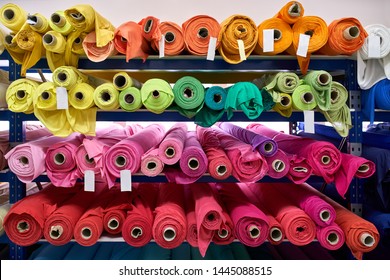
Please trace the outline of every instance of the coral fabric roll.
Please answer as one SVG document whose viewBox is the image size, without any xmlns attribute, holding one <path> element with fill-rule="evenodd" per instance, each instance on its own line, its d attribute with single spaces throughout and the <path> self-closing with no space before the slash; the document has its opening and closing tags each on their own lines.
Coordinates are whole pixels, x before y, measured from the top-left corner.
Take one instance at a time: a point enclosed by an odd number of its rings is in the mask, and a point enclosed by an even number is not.
<svg viewBox="0 0 390 280">
<path fill-rule="evenodd" d="M 298 21 L 299 18 L 303 17 L 304 13 L 304 8 L 302 4 L 300 2 L 296 1 L 291 1 L 287 3 L 286 3 L 275 16 L 276 17 L 281 19 L 287 23 L 291 25 Z"/>
<path fill-rule="evenodd" d="M 109 41 L 106 45 L 99 47 L 97 46 L 96 35 L 96 31 L 92 31 L 86 35 L 82 43 L 83 48 L 86 55 L 87 55 L 88 59 L 94 62 L 101 62 L 107 59 L 108 57 L 113 56 L 117 53 L 115 46 L 113 41 Z"/>
<path fill-rule="evenodd" d="M 273 156 L 265 157 L 265 159 L 269 168 L 268 175 L 272 178 L 278 179 L 282 178 L 288 174 L 290 167 L 290 161 L 288 157 L 282 150 L 278 149 L 276 153 Z"/>
<path fill-rule="evenodd" d="M 164 55 L 171 56 L 178 55 L 183 52 L 185 48 L 185 44 L 183 32 L 182 28 L 177 24 L 173 22 L 166 21 L 159 24 L 159 28 L 161 32 L 165 39 L 164 46 Z M 161 37 L 152 41 L 152 48 L 157 51 L 159 51 L 159 43 Z"/>
<path fill-rule="evenodd" d="M 12 82 L 7 89 L 6 94 L 6 100 L 8 105 L 8 109 L 13 112 L 22 112 L 28 114 L 34 112 L 33 97 L 34 93 L 39 85 L 40 84 L 32 80 L 22 78 Z"/>
<path fill-rule="evenodd" d="M 156 207 L 154 213 L 153 233 L 153 237 L 158 245 L 167 249 L 172 249 L 177 247 L 184 241 L 187 234 L 187 230 L 186 217 L 184 207 L 184 193 L 183 186 L 174 184 L 161 184 L 159 194 L 159 199 Z"/>
<path fill-rule="evenodd" d="M 296 155 L 288 154 L 288 155 L 290 162 L 290 166 L 289 171 L 286 175 L 290 180 L 296 184 L 301 184 L 305 182 L 311 176 L 312 172 L 312 168 L 304 157 L 299 157 Z"/>
<path fill-rule="evenodd" d="M 337 250 L 342 247 L 345 241 L 345 237 L 344 233 L 340 227 L 335 223 L 333 223 L 328 226 L 324 227 L 317 227 L 317 238 L 321 246 L 329 250 Z"/>
<path fill-rule="evenodd" d="M 197 218 L 195 212 L 195 202 L 194 197 L 191 190 L 191 185 L 183 185 L 184 189 L 185 203 L 186 218 L 187 224 L 187 232 L 186 241 L 193 247 L 198 247 L 198 237 L 197 222 Z"/>
<path fill-rule="evenodd" d="M 151 42 L 155 40 L 159 40 L 161 37 L 161 31 L 159 27 L 160 21 L 158 18 L 152 16 L 148 16 L 144 18 L 138 23 L 142 28 L 144 37 L 151 45 Z"/>
<path fill-rule="evenodd" d="M 186 50 L 190 53 L 194 55 L 207 55 L 208 50 L 209 46 L 209 42 L 211 37 L 218 38 L 219 33 L 221 27 L 217 20 L 210 16 L 206 15 L 198 15 L 189 19 L 182 24 L 182 26 Z M 218 48 L 219 42 L 217 41 L 216 45 L 216 49 Z"/>
<path fill-rule="evenodd" d="M 187 136 L 187 125 L 184 123 L 177 123 L 169 129 L 165 136 L 163 140 L 160 144 L 158 148 L 158 155 L 162 162 L 169 165 L 172 165 L 178 162 L 182 155 L 182 154 Z"/>
<path fill-rule="evenodd" d="M 158 175 L 162 172 L 164 168 L 164 164 L 160 158 L 158 154 L 158 147 L 153 147 L 142 156 L 141 161 L 141 166 L 140 168 L 142 173 L 149 177 L 154 177 Z"/>
<path fill-rule="evenodd" d="M 134 186 L 134 196 L 132 204 L 133 206 L 131 210 L 127 212 L 127 216 L 122 228 L 122 235 L 125 241 L 130 245 L 136 247 L 141 247 L 149 243 L 153 235 L 152 230 L 154 219 L 153 212 L 155 208 L 159 192 L 159 184 L 140 184 Z"/>
</svg>

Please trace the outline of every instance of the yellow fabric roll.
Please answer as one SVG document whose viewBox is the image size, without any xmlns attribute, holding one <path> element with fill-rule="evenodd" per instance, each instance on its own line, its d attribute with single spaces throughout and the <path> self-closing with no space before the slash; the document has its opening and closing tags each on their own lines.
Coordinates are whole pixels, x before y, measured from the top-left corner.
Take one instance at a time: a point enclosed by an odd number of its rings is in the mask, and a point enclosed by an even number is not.
<svg viewBox="0 0 390 280">
<path fill-rule="evenodd" d="M 119 91 L 123 90 L 126 88 L 131 87 L 135 87 L 139 89 L 142 87 L 142 84 L 138 81 L 129 76 L 126 72 L 121 71 L 121 72 L 116 73 L 113 78 L 113 84 L 115 88 Z"/>
<path fill-rule="evenodd" d="M 94 91 L 95 89 L 93 87 L 86 83 L 79 83 L 69 90 L 68 95 L 69 104 L 73 107 L 79 110 L 85 110 L 90 108 L 95 105 L 94 100 Z"/>
<path fill-rule="evenodd" d="M 281 115 L 288 118 L 289 117 L 292 115 L 292 98 L 289 94 L 283 93 L 280 94 L 281 100 L 281 101 L 275 104 L 273 108 L 273 110 L 277 112 Z"/>
<path fill-rule="evenodd" d="M 53 73 L 53 81 L 56 85 L 57 86 L 65 87 L 69 90 L 73 88 L 76 84 L 83 82 L 87 82 L 89 77 L 85 75 L 78 70 L 74 67 L 70 66 L 64 66 L 57 68 Z"/>
<path fill-rule="evenodd" d="M 65 36 L 66 36 L 72 32 L 74 30 L 72 25 L 68 22 L 64 14 L 64 11 L 55 11 L 51 16 L 49 21 L 49 25 L 53 30 L 58 32 Z"/>
<path fill-rule="evenodd" d="M 1 27 L 0 30 L 0 55 L 4 52 L 5 48 L 5 39 L 6 33 Z"/>
<path fill-rule="evenodd" d="M 119 100 L 119 91 L 114 87 L 113 83 L 105 83 L 95 88 L 94 94 L 94 101 L 97 107 L 98 107 L 103 110 L 114 110 L 119 108 L 120 107 Z"/>
<path fill-rule="evenodd" d="M 38 13 L 34 13 L 36 14 L 30 15 L 28 16 L 29 24 L 33 30 L 41 34 L 44 34 L 50 30 L 51 30 L 51 28 L 49 24 L 49 21 L 42 15 Z"/>
<path fill-rule="evenodd" d="M 18 32 L 22 27 L 25 24 L 27 16 L 27 13 L 24 9 L 19 6 L 15 4 L 9 3 L 1 7 L 0 12 L 0 22 L 6 27 L 11 30 L 15 32 Z"/>
<path fill-rule="evenodd" d="M 15 81 L 11 83 L 6 92 L 6 98 L 9 110 L 13 112 L 23 112 L 29 114 L 34 112 L 33 99 L 33 95 L 39 84 L 40 83 L 27 79 L 23 78 Z"/>
<path fill-rule="evenodd" d="M 72 66 L 77 68 L 79 59 L 79 56 L 85 54 L 82 44 L 83 40 L 86 35 L 87 34 L 80 31 L 75 31 L 68 35 L 66 43 L 65 54 L 64 58 L 65 60 L 65 65 Z"/>
<path fill-rule="evenodd" d="M 74 28 L 78 30 L 82 30 L 83 32 L 88 33 L 94 29 L 96 33 L 96 43 L 97 47 L 102 47 L 106 45 L 113 40 L 114 36 L 115 27 L 106 19 L 94 10 L 93 6 L 86 4 L 82 4 L 71 7 L 72 8 L 65 10 L 65 16 L 70 23 Z"/>
<path fill-rule="evenodd" d="M 65 65 L 65 59 L 64 55 L 66 44 L 66 40 L 64 36 L 60 33 L 55 31 L 48 31 L 43 37 L 43 45 L 46 50 L 46 56 L 49 67 L 52 72 L 57 68 Z"/>
<path fill-rule="evenodd" d="M 73 130 L 82 134 L 91 136 L 95 136 L 97 134 L 95 133 L 96 127 L 96 119 L 97 107 L 92 107 L 86 110 L 79 110 L 75 108 L 71 107 L 69 107 L 69 108 L 66 112 L 68 121 Z"/>
<path fill-rule="evenodd" d="M 244 44 L 245 53 L 245 57 L 248 57 L 255 48 L 258 41 L 258 36 L 257 27 L 254 21 L 250 18 L 246 16 L 242 15 L 234 15 L 224 20 L 221 24 L 221 29 L 217 40 L 221 42 L 218 49 L 221 55 L 226 62 L 233 64 L 237 64 L 243 61 L 240 58 L 238 43 L 237 40 L 242 40 Z"/>
<path fill-rule="evenodd" d="M 301 3 L 300 3 L 296 1 L 291 1 L 284 5 L 281 9 L 274 17 L 279 18 L 291 25 L 295 23 L 300 18 L 304 15 L 304 9 Z"/>
</svg>

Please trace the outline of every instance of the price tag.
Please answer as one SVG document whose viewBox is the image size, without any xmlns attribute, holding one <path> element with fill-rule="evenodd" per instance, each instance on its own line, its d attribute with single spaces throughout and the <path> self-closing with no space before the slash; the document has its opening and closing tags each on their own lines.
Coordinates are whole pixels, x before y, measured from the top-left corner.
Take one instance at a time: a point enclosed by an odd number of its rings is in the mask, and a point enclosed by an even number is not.
<svg viewBox="0 0 390 280">
<path fill-rule="evenodd" d="M 57 109 L 61 110 L 62 109 L 68 109 L 68 96 L 67 89 L 64 87 L 57 87 L 56 89 L 57 105 Z"/>
<path fill-rule="evenodd" d="M 207 56 L 207 60 L 214 61 L 215 57 L 215 52 L 216 48 L 217 38 L 215 37 L 210 37 L 208 48 Z"/>
<path fill-rule="evenodd" d="M 304 34 L 300 34 L 298 46 L 296 54 L 297 56 L 306 57 L 307 55 L 308 50 L 311 36 Z"/>
<path fill-rule="evenodd" d="M 94 192 L 95 190 L 95 174 L 93 170 L 86 170 L 84 174 L 84 190 L 88 192 Z"/>
<path fill-rule="evenodd" d="M 263 32 L 263 52 L 273 52 L 274 50 L 274 29 L 264 29 Z"/>
<path fill-rule="evenodd" d="M 380 48 L 381 48 L 380 43 L 380 36 L 379 36 L 375 34 L 370 34 L 368 38 L 367 37 L 368 43 L 368 57 L 371 58 L 379 58 L 381 57 L 381 53 Z"/>
<path fill-rule="evenodd" d="M 165 35 L 162 35 L 159 42 L 159 58 L 163 58 L 165 55 Z"/>
<path fill-rule="evenodd" d="M 243 40 L 237 40 L 239 50 L 240 60 L 246 60 L 245 49 L 245 48 Z"/>
<path fill-rule="evenodd" d="M 121 191 L 124 192 L 132 191 L 132 184 L 131 171 L 129 170 L 121 170 L 120 173 L 120 183 Z"/>
<path fill-rule="evenodd" d="M 309 133 L 315 133 L 315 128 L 314 124 L 315 120 L 315 116 L 314 111 L 309 111 L 305 110 L 304 113 L 304 132 Z"/>
</svg>

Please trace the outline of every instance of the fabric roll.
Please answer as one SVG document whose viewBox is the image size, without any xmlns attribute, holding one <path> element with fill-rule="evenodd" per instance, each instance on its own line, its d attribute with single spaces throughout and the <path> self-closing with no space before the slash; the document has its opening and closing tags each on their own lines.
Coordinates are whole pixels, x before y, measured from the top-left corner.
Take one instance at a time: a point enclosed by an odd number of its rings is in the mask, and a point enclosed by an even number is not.
<svg viewBox="0 0 390 280">
<path fill-rule="evenodd" d="M 22 27 L 25 24 L 27 16 L 27 12 L 21 7 L 15 4 L 9 3 L 4 5 L 3 5 L 0 10 L 0 22 L 6 27 L 14 32 L 18 32 Z"/>
<path fill-rule="evenodd" d="M 167 132 L 162 141 L 159 145 L 158 150 L 158 155 L 162 162 L 166 164 L 171 165 L 177 163 L 182 156 L 182 154 L 187 136 L 187 125 L 184 123 L 177 123 L 171 127 Z"/>
<path fill-rule="evenodd" d="M 270 157 L 275 155 L 278 149 L 277 143 L 270 138 L 261 135 L 254 132 L 238 126 L 230 123 L 223 122 L 218 125 L 221 129 L 235 137 L 240 140 L 252 146 L 253 150 L 257 150 L 261 155 L 266 157 Z"/>
<path fill-rule="evenodd" d="M 46 17 L 45 18 L 42 14 L 36 13 L 35 14 L 29 15 L 27 16 L 28 22 L 28 23 L 34 31 L 35 31 L 41 34 L 44 34 L 50 30 L 49 22 Z"/>
<path fill-rule="evenodd" d="M 225 61 L 231 64 L 237 64 L 243 61 L 242 60 L 239 50 L 239 45 L 238 40 L 242 40 L 244 47 L 244 52 L 246 59 L 250 55 L 255 48 L 258 41 L 258 36 L 257 27 L 254 21 L 250 18 L 244 15 L 235 14 L 231 16 L 223 21 L 221 24 L 221 29 L 217 40 L 221 42 L 218 50 L 221 55 Z"/>
<path fill-rule="evenodd" d="M 97 36 L 95 31 L 92 31 L 86 35 L 82 43 L 83 48 L 85 53 L 89 60 L 93 61 L 94 62 L 101 62 L 105 60 L 109 57 L 114 55 L 117 54 L 117 50 L 115 48 L 114 43 L 113 41 L 109 41 L 106 45 L 99 47 L 97 45 Z"/>
<path fill-rule="evenodd" d="M 21 78 L 23 79 L 18 79 L 12 82 L 9 86 L 6 92 L 6 98 L 9 110 L 13 112 L 22 112 L 28 114 L 33 113 L 34 109 L 33 102 L 33 96 L 39 84 L 32 80 Z"/>
<path fill-rule="evenodd" d="M 198 239 L 197 218 L 195 212 L 195 202 L 194 197 L 192 193 L 190 185 L 184 185 L 183 188 L 184 188 L 185 206 L 186 219 L 187 229 L 187 233 L 186 240 L 190 245 L 192 247 L 198 247 Z"/>
<path fill-rule="evenodd" d="M 120 107 L 119 98 L 119 92 L 114 86 L 112 83 L 104 83 L 95 88 L 93 95 L 95 105 L 101 109 L 106 111 L 118 109 Z"/>
<path fill-rule="evenodd" d="M 207 54 L 209 46 L 209 41 L 211 37 L 218 38 L 219 33 L 221 28 L 219 22 L 211 16 L 205 15 L 197 15 L 189 19 L 182 24 L 183 33 L 186 49 L 190 54 L 201 56 Z M 218 47 L 220 42 L 216 41 L 216 50 Z"/>
<path fill-rule="evenodd" d="M 152 16 L 148 16 L 144 18 L 138 23 L 142 28 L 143 34 L 144 39 L 145 38 L 150 45 L 153 41 L 158 40 L 161 38 L 161 31 L 159 27 L 160 21 L 158 18 Z"/>
<path fill-rule="evenodd" d="M 130 77 L 128 73 L 124 72 L 121 71 L 121 72 L 116 73 L 113 78 L 113 84 L 115 88 L 119 91 L 122 91 L 129 87 L 134 87 L 138 89 L 142 88 L 142 84 L 134 78 Z"/>
<path fill-rule="evenodd" d="M 79 174 L 80 177 L 85 177 L 85 172 L 88 170 L 93 171 L 95 175 L 95 182 L 103 182 L 103 180 L 100 173 L 100 170 L 96 163 L 94 159 L 89 157 L 88 153 L 83 143 L 77 149 L 75 154 L 75 158 L 76 164 Z"/>
<path fill-rule="evenodd" d="M 67 37 L 64 60 L 65 58 L 65 65 L 67 65 L 72 66 L 77 68 L 79 59 L 80 56 L 85 54 L 82 44 L 83 41 L 86 35 L 82 32 L 80 30 L 78 31 L 74 31 L 70 33 Z"/>
<path fill-rule="evenodd" d="M 61 33 L 51 30 L 49 31 L 43 35 L 42 39 L 43 43 L 43 46 L 46 50 L 46 54 L 47 62 L 49 67 L 52 72 L 57 68 L 65 65 L 65 59 L 64 55 L 66 46 L 66 39 Z"/>
<path fill-rule="evenodd" d="M 345 104 L 341 107 L 341 108 L 322 112 L 326 120 L 331 123 L 335 130 L 339 135 L 343 137 L 347 137 L 349 134 L 350 129 L 353 127 L 352 122 L 351 115 L 349 107 Z"/>
<path fill-rule="evenodd" d="M 280 72 L 276 74 L 264 75 L 261 79 L 261 83 L 263 87 L 273 98 L 273 102 L 281 102 L 281 94 L 284 93 L 292 94 L 299 84 L 299 77 L 295 73 L 289 72 Z"/>
<path fill-rule="evenodd" d="M 136 247 L 140 247 L 144 246 L 149 243 L 153 236 L 152 229 L 154 221 L 154 216 L 153 212 L 156 205 L 159 192 L 159 184 L 140 184 L 133 187 L 135 193 L 132 205 L 133 205 L 132 209 L 127 212 L 127 216 L 122 228 L 122 235 L 126 243 L 132 246 Z"/>
<path fill-rule="evenodd" d="M 266 162 L 269 167 L 268 174 L 271 178 L 279 179 L 285 177 L 289 171 L 290 167 L 290 161 L 288 157 L 282 150 L 278 149 L 276 153 L 275 154 L 271 156 L 265 157 Z"/>
<path fill-rule="evenodd" d="M 71 89 L 77 84 L 82 82 L 87 83 L 88 81 L 88 77 L 82 73 L 77 69 L 75 67 L 69 66 L 63 66 L 58 68 L 53 72 L 53 76 L 52 78 L 55 85 L 69 89 Z"/>
<path fill-rule="evenodd" d="M 141 166 L 140 168 L 142 173 L 149 177 L 154 177 L 158 175 L 162 172 L 164 168 L 164 164 L 160 158 L 159 155 L 159 151 L 158 147 L 153 147 L 155 148 L 152 148 L 144 154 L 141 158 Z"/>
<path fill-rule="evenodd" d="M 307 181 L 311 175 L 312 173 L 312 168 L 308 162 L 306 158 L 297 156 L 298 155 L 292 154 L 288 154 L 288 155 L 290 162 L 290 167 L 288 172 L 286 175 L 290 180 L 296 184 L 301 184 Z"/>
<path fill-rule="evenodd" d="M 85 113 L 90 111 L 92 111 L 87 109 L 91 108 L 95 105 L 94 100 L 94 90 L 95 90 L 92 86 L 87 83 L 78 83 L 73 87 L 69 90 L 68 95 L 69 104 L 74 107 L 74 108 L 84 112 Z"/>
<path fill-rule="evenodd" d="M 316 101 L 310 85 L 306 84 L 302 81 L 296 88 L 293 92 L 291 96 L 292 100 L 292 107 L 297 110 L 304 111 L 309 111 L 314 109 L 318 106 Z"/>
<path fill-rule="evenodd" d="M 4 220 L 11 207 L 10 204 L 4 204 L 0 206 L 0 235 L 1 237 L 4 233 L 4 229 L 3 224 L 4 224 Z"/>
<path fill-rule="evenodd" d="M 174 95 L 171 85 L 165 81 L 161 79 L 154 78 L 146 81 L 143 85 L 141 89 L 141 93 L 142 103 L 145 107 L 147 109 L 152 112 L 156 114 L 161 114 L 171 105 L 174 100 Z"/>
<path fill-rule="evenodd" d="M 244 245 L 252 247 L 256 247 L 264 243 L 268 236 L 269 230 L 268 218 L 263 212 L 254 205 L 248 202 L 246 196 L 236 184 L 229 184 L 228 186 L 224 186 L 217 184 L 217 187 L 222 200 L 225 204 L 228 210 L 234 224 L 234 229 L 235 235 L 240 241 Z"/>
<path fill-rule="evenodd" d="M 161 184 L 159 192 L 159 199 L 154 211 L 155 217 L 152 230 L 153 232 L 153 237 L 158 245 L 167 249 L 172 249 L 177 247 L 184 241 L 187 234 L 186 219 L 184 208 L 184 193 L 182 185 L 170 184 Z"/>
<path fill-rule="evenodd" d="M 329 250 L 336 250 L 340 249 L 344 244 L 345 242 L 345 237 L 344 233 L 340 227 L 336 224 L 334 223 L 326 227 L 318 227 L 317 230 L 317 234 L 316 236 L 321 246 Z"/>
<path fill-rule="evenodd" d="M 136 134 L 122 140 L 108 149 L 104 155 L 104 163 L 103 170 L 108 182 L 108 186 L 111 187 L 114 185 L 116 178 L 120 178 L 120 170 L 130 170 L 132 174 L 138 172 L 140 168 L 142 155 L 152 148 L 159 144 L 163 138 L 164 134 L 164 128 L 160 125 L 154 124 L 147 127 Z"/>
<path fill-rule="evenodd" d="M 221 226 L 219 230 L 215 231 L 213 239 L 213 243 L 217 245 L 225 245 L 232 244 L 235 238 L 234 228 L 234 224 L 230 216 L 229 215 L 227 210 L 220 199 L 219 198 L 219 202 L 223 210 L 222 214 L 223 214 L 225 221 Z"/>
<path fill-rule="evenodd" d="M 371 124 L 373 124 L 375 120 L 375 109 L 390 110 L 390 99 L 388 93 L 390 89 L 390 79 L 384 79 L 374 84 L 371 88 L 367 90 L 363 90 L 361 95 L 362 97 L 362 111 L 364 115 L 368 118 Z"/>
<path fill-rule="evenodd" d="M 188 76 L 184 76 L 175 82 L 173 89 L 174 97 L 174 101 L 177 106 L 177 110 L 183 115 L 189 118 L 191 118 L 197 114 L 202 107 L 204 102 L 205 90 L 201 82 L 197 79 L 193 77 Z"/>
<path fill-rule="evenodd" d="M 158 26 L 160 30 L 162 35 L 164 35 L 164 55 L 171 56 L 179 55 L 183 52 L 185 48 L 185 44 L 183 32 L 182 28 L 178 24 L 168 21 L 164 21 L 166 22 L 161 22 Z M 152 41 L 152 48 L 157 51 L 159 51 L 159 42 L 161 39 L 161 37 Z"/>
<path fill-rule="evenodd" d="M 19 64 L 23 64 L 24 57 L 24 53 L 25 51 L 18 46 L 14 39 L 15 35 L 11 33 L 4 36 L 4 44 L 5 48 L 15 62 L 15 63 Z"/>
<path fill-rule="evenodd" d="M 3 54 L 4 51 L 6 47 L 5 46 L 5 38 L 6 34 L 4 30 L 1 27 L 0 29 L 0 55 Z"/>
<path fill-rule="evenodd" d="M 290 1 L 283 6 L 275 16 L 277 18 L 279 18 L 291 25 L 292 25 L 298 21 L 304 14 L 304 8 L 302 4 L 300 2 L 296 1 Z"/>
<path fill-rule="evenodd" d="M 120 106 L 123 110 L 127 111 L 132 112 L 136 111 L 142 107 L 142 99 L 141 92 L 138 88 L 134 87 L 129 87 L 122 90 L 119 94 L 119 98 L 118 96 Z"/>
<path fill-rule="evenodd" d="M 50 15 L 49 25 L 52 30 L 57 32 L 65 36 L 69 35 L 73 30 L 73 26 L 70 23 L 66 18 L 64 12 L 65 11 L 57 11 Z"/>
<path fill-rule="evenodd" d="M 314 99 L 316 102 L 320 110 L 327 111 L 331 108 L 331 94 L 332 76 L 328 72 L 324 71 L 311 71 L 303 77 L 304 82 L 311 87 L 311 91 L 314 96 Z"/>
<path fill-rule="evenodd" d="M 205 90 L 204 105 L 202 108 L 195 116 L 195 124 L 205 127 L 210 127 L 220 120 L 223 115 L 227 96 L 227 92 L 224 88 L 217 86 L 213 86 Z"/>
<path fill-rule="evenodd" d="M 293 106 L 293 102 L 292 98 L 290 94 L 282 93 L 280 95 L 281 102 L 275 103 L 275 105 L 273 108 L 273 110 L 277 112 L 281 115 L 287 118 L 289 118 L 292 114 Z"/>
</svg>

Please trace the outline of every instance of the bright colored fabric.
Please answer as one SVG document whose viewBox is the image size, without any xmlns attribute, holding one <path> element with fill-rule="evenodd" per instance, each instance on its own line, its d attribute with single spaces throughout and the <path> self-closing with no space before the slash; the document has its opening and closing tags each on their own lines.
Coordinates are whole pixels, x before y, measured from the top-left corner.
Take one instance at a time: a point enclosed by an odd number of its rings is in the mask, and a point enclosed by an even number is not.
<svg viewBox="0 0 390 280">
<path fill-rule="evenodd" d="M 120 105 L 119 100 L 119 92 L 114 86 L 112 83 L 105 83 L 95 88 L 93 95 L 95 105 L 101 109 L 104 110 L 113 110 L 118 109 Z"/>
<path fill-rule="evenodd" d="M 304 8 L 302 4 L 300 2 L 296 1 L 290 1 L 283 6 L 275 16 L 276 17 L 281 19 L 287 23 L 291 25 L 297 22 L 304 14 Z"/>
<path fill-rule="evenodd" d="M 96 32 L 92 31 L 86 35 L 82 43 L 83 48 L 86 55 L 87 55 L 88 59 L 94 62 L 101 62 L 105 60 L 109 57 L 114 55 L 117 54 L 117 50 L 115 48 L 114 43 L 113 41 L 109 41 L 106 45 L 102 46 L 101 47 L 97 46 L 97 39 Z"/>
<path fill-rule="evenodd" d="M 182 156 L 183 151 L 186 139 L 187 139 L 187 125 L 184 123 L 177 123 L 168 130 L 159 146 L 158 151 L 158 155 L 162 162 L 169 165 L 172 165 L 178 162 Z"/>
<path fill-rule="evenodd" d="M 182 28 L 177 24 L 173 22 L 166 21 L 162 22 L 158 26 L 160 30 L 162 35 L 164 35 L 165 40 L 164 45 L 164 55 L 171 56 L 179 55 L 183 52 L 185 48 L 185 44 L 183 32 Z M 157 51 L 159 51 L 159 43 L 161 36 L 152 41 L 152 48 Z"/>
<path fill-rule="evenodd" d="M 6 98 L 9 110 L 13 112 L 22 112 L 28 114 L 33 113 L 34 109 L 33 101 L 33 97 L 34 93 L 37 89 L 39 83 L 32 80 L 21 78 L 23 79 L 18 79 L 12 82 L 7 89 L 6 94 Z"/>
<path fill-rule="evenodd" d="M 191 118 L 199 112 L 203 105 L 205 97 L 205 90 L 201 82 L 197 79 L 193 77 L 189 76 L 184 76 L 175 82 L 173 89 L 174 97 L 174 101 L 177 106 L 178 107 L 174 106 L 181 114 L 189 118 Z"/>
<path fill-rule="evenodd" d="M 172 103 L 174 100 L 174 94 L 172 89 L 169 83 L 161 79 L 154 78 L 146 81 L 143 85 L 141 89 L 141 93 L 142 103 L 148 110 L 154 113 L 159 114 L 163 113 Z"/>
<path fill-rule="evenodd" d="M 25 23 L 27 16 L 27 12 L 21 7 L 15 4 L 9 3 L 4 5 L 3 5 L 0 10 L 0 22 L 6 27 L 14 32 L 18 32 L 22 27 Z"/>
</svg>

